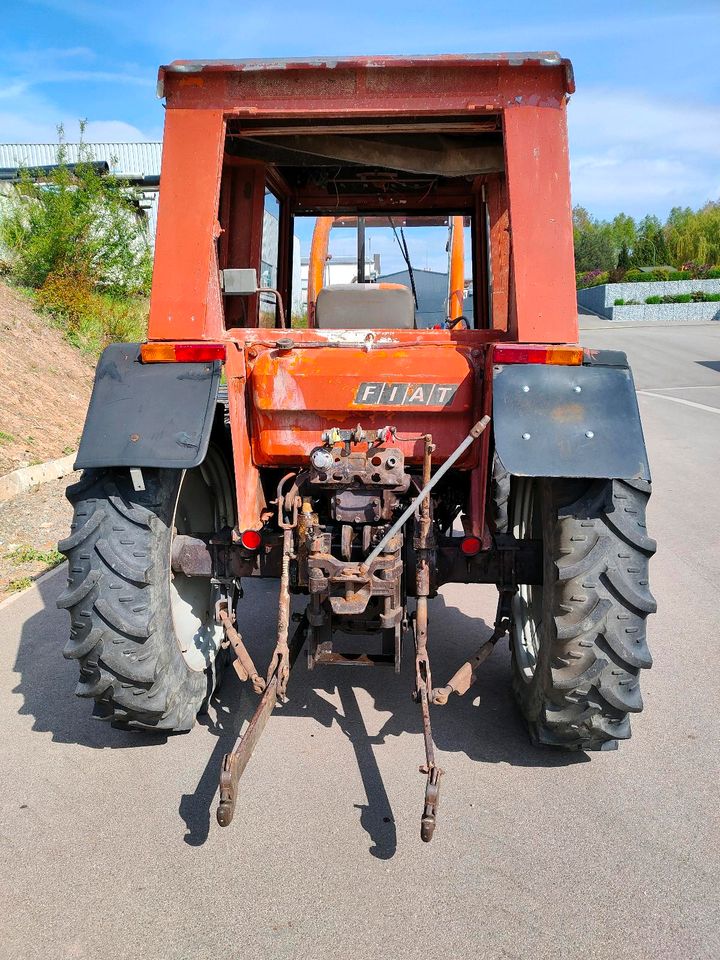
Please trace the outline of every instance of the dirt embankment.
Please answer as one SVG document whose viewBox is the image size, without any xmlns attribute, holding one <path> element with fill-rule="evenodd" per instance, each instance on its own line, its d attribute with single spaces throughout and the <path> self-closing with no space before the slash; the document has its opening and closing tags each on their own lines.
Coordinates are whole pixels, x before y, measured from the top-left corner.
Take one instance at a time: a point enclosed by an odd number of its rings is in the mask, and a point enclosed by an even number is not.
<svg viewBox="0 0 720 960">
<path fill-rule="evenodd" d="M 93 381 L 94 361 L 66 342 L 59 331 L 51 327 L 48 319 L 35 313 L 28 298 L 0 282 L 0 476 L 20 467 L 60 457 L 76 450 L 83 425 Z"/>
</svg>

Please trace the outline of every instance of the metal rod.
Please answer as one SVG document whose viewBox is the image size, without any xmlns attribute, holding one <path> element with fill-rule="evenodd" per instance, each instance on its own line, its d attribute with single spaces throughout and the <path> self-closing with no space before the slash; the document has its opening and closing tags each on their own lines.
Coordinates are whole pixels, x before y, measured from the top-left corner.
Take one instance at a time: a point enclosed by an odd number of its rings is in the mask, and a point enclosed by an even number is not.
<svg viewBox="0 0 720 960">
<path fill-rule="evenodd" d="M 401 528 L 414 513 L 418 506 L 429 494 L 432 489 L 437 483 L 462 455 L 465 451 L 484 431 L 490 421 L 490 417 L 486 415 L 478 422 L 474 426 L 468 435 L 438 470 L 417 496 L 360 566 L 360 573 L 366 573 L 371 563 L 383 550 L 386 544 Z"/>
</svg>

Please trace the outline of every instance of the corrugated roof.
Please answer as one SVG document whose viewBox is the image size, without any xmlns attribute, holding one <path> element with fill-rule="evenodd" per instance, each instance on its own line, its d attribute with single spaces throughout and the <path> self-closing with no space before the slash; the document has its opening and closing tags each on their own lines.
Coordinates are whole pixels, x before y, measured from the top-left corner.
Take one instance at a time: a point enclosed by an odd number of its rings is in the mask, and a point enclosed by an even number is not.
<svg viewBox="0 0 720 960">
<path fill-rule="evenodd" d="M 159 176 L 160 170 L 162 143 L 158 141 L 142 142 L 90 143 L 84 144 L 95 160 L 107 161 L 113 173 L 120 177 L 137 176 Z M 28 167 L 50 165 L 57 162 L 58 143 L 0 143 L 0 167 Z M 77 162 L 79 143 L 66 143 L 68 162 Z"/>
</svg>

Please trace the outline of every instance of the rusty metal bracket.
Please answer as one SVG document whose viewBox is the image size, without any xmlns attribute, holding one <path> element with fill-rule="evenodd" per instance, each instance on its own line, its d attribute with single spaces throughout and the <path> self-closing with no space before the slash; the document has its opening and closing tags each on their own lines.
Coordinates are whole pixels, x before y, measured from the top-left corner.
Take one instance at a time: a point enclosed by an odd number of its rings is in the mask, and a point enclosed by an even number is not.
<svg viewBox="0 0 720 960">
<path fill-rule="evenodd" d="M 417 558 L 416 569 L 416 611 L 413 621 L 416 657 L 415 697 L 421 708 L 426 762 L 419 770 L 427 776 L 420 834 L 423 842 L 430 842 L 434 834 L 439 801 L 440 778 L 444 772 L 435 764 L 435 749 L 432 734 L 429 708 L 432 697 L 432 679 L 427 645 L 428 637 L 428 596 L 430 592 L 430 569 L 435 563 L 435 543 L 433 535 L 432 512 L 430 500 L 426 497 L 420 500 L 415 520 L 415 533 L 414 544 Z M 429 489 L 433 453 L 435 449 L 431 435 L 427 434 L 423 437 L 424 443 L 423 472 L 423 489 Z"/>
<path fill-rule="evenodd" d="M 429 713 L 429 700 L 426 687 L 422 687 L 419 692 L 419 698 L 421 707 L 426 756 L 426 763 L 419 768 L 421 773 L 427 774 L 423 811 L 421 819 L 421 840 L 429 843 L 434 834 L 439 803 L 440 778 L 445 772 L 435 764 L 434 746 Z"/>
<path fill-rule="evenodd" d="M 284 698 L 290 671 L 290 655 L 288 643 L 288 637 L 290 617 L 290 561 L 294 556 L 294 539 L 292 526 L 287 525 L 283 532 L 283 553 L 278 606 L 278 617 L 277 640 L 268 670 L 267 677 L 268 685 L 273 677 L 277 677 L 278 686 L 277 694 L 280 698 Z"/>
<path fill-rule="evenodd" d="M 431 702 L 438 706 L 446 705 L 451 694 L 455 693 L 459 696 L 463 696 L 476 681 L 479 667 L 492 653 L 498 641 L 508 634 L 511 626 L 510 613 L 510 602 L 515 590 L 502 590 L 500 594 L 493 633 L 474 655 L 459 668 L 445 686 L 433 689 L 431 693 Z"/>
<path fill-rule="evenodd" d="M 224 756 L 220 774 L 220 796 L 216 815 L 219 825 L 224 827 L 230 824 L 234 816 L 237 798 L 237 790 L 239 779 L 246 767 L 269 718 L 277 702 L 279 685 L 278 671 L 272 675 L 268 684 L 244 734 L 238 738 L 232 751 Z M 292 667 L 304 644 L 307 633 L 308 621 L 303 617 L 294 633 L 289 645 L 289 668 Z"/>
<path fill-rule="evenodd" d="M 244 682 L 250 678 L 255 693 L 262 694 L 266 687 L 266 682 L 258 673 L 253 661 L 242 640 L 241 636 L 234 626 L 232 618 L 226 607 L 221 607 L 218 612 L 218 617 L 224 629 L 227 640 L 232 647 L 236 655 L 236 659 L 232 664 L 240 680 Z"/>
</svg>

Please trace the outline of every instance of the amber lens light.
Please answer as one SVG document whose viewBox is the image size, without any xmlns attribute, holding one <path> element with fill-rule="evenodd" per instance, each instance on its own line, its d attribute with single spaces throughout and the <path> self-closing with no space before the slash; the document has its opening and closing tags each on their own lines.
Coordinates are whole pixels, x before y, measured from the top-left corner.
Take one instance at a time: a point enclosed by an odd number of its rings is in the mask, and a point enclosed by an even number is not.
<svg viewBox="0 0 720 960">
<path fill-rule="evenodd" d="M 141 357 L 142 361 L 147 363 L 158 362 L 175 362 L 175 345 L 171 343 L 143 343 L 141 346 Z"/>
<path fill-rule="evenodd" d="M 244 548 L 251 551 L 255 551 L 259 549 L 262 541 L 261 535 L 258 531 L 252 530 L 248 530 L 241 533 L 240 542 Z"/>
<path fill-rule="evenodd" d="M 583 363 L 583 348 L 578 346 L 549 346 L 514 344 L 495 345 L 493 357 L 494 362 L 500 364 L 539 364 L 578 365 Z"/>
<path fill-rule="evenodd" d="M 481 542 L 479 538 L 475 537 L 466 537 L 460 544 L 461 550 L 465 556 L 473 556 L 480 552 L 481 546 Z"/>
<path fill-rule="evenodd" d="M 201 362 L 226 361 L 226 346 L 221 343 L 180 343 L 153 342 L 141 344 L 141 360 L 146 363 L 169 362 Z"/>
</svg>

